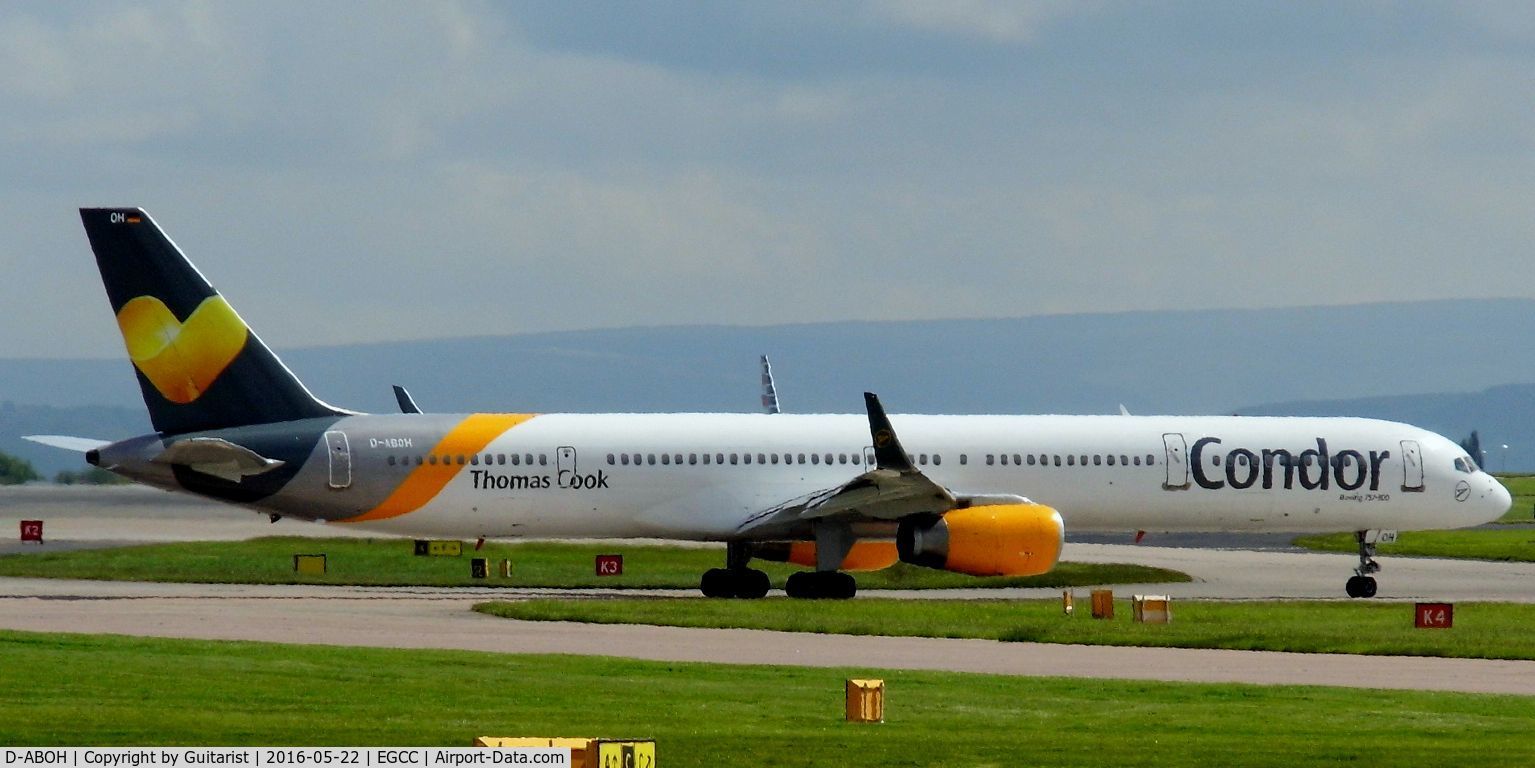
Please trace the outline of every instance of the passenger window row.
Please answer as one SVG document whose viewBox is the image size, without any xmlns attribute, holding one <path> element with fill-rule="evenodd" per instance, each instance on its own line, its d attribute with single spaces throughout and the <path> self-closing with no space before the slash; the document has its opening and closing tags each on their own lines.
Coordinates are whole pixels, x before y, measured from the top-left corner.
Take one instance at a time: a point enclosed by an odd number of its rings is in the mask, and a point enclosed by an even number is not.
<svg viewBox="0 0 1535 768">
<path fill-rule="evenodd" d="M 823 454 L 789 453 L 722 453 L 656 454 L 650 453 L 644 454 L 636 453 L 606 454 L 607 465 L 632 466 L 677 465 L 780 465 L 806 464 L 819 465 L 862 465 L 863 457 L 856 453 Z"/>
<path fill-rule="evenodd" d="M 664 454 L 610 454 L 606 458 L 609 465 L 629 466 L 678 465 L 772 465 L 864 465 L 864 457 L 857 453 L 782 453 L 714 453 Z M 943 463 L 941 454 L 908 454 L 913 465 L 928 465 L 939 466 Z M 967 464 L 967 454 L 960 454 L 959 464 Z"/>
<path fill-rule="evenodd" d="M 719 453 L 634 453 L 606 454 L 606 461 L 609 466 L 732 465 L 791 465 L 862 466 L 865 458 L 859 453 Z M 985 454 L 986 466 L 1090 466 L 1151 466 L 1155 464 L 1155 455 L 1135 456 L 1094 454 L 1090 455 L 1014 454 Z M 388 466 L 548 466 L 548 454 L 519 453 L 481 454 L 435 454 L 387 457 Z M 942 466 L 942 454 L 908 454 L 911 463 L 918 466 Z M 959 464 L 968 465 L 968 454 L 960 453 Z"/>
<path fill-rule="evenodd" d="M 1090 466 L 1118 466 L 1155 466 L 1155 455 L 1135 456 L 1104 454 L 1069 454 L 1064 456 L 1057 454 L 1015 454 L 987 454 L 985 461 L 987 466 L 999 465 L 1006 466 Z"/>
<path fill-rule="evenodd" d="M 405 456 L 389 455 L 386 460 L 389 466 L 455 465 L 514 466 L 548 466 L 548 454 L 528 454 L 448 454 L 440 455 L 436 454 Z"/>
</svg>

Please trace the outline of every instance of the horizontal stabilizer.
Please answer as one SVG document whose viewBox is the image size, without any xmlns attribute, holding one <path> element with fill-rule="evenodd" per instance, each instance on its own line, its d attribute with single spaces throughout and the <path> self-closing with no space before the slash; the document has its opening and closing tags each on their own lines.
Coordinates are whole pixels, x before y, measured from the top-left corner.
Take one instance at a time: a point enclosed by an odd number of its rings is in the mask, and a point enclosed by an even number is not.
<svg viewBox="0 0 1535 768">
<path fill-rule="evenodd" d="M 109 441 L 81 437 L 54 435 L 32 435 L 23 437 L 23 439 L 52 447 L 84 453 L 110 445 Z"/>
<path fill-rule="evenodd" d="M 180 466 L 231 482 L 240 482 L 244 477 L 262 474 L 284 466 L 284 461 L 266 458 L 247 448 L 219 438 L 191 438 L 175 442 L 151 460 L 156 463 Z"/>
</svg>

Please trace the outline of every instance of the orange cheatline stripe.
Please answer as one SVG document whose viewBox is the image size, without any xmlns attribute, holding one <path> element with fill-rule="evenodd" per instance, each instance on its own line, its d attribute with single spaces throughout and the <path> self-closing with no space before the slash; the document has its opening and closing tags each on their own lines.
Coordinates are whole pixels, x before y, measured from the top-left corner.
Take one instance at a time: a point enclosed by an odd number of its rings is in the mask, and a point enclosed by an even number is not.
<svg viewBox="0 0 1535 768">
<path fill-rule="evenodd" d="M 335 522 L 357 522 L 388 519 L 413 512 L 431 501 L 466 466 L 454 463 L 418 465 L 384 501 L 374 508 L 360 515 Z M 467 456 L 478 454 L 494 439 L 507 431 L 532 418 L 536 414 L 475 414 L 466 418 L 456 426 L 432 449 L 431 454 L 439 456 Z"/>
</svg>

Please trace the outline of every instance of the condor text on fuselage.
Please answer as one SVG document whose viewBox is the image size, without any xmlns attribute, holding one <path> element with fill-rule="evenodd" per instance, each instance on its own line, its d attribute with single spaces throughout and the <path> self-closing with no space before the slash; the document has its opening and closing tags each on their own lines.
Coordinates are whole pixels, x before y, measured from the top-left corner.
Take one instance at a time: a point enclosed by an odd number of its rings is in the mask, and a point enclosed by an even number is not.
<svg viewBox="0 0 1535 768">
<path fill-rule="evenodd" d="M 1222 438 L 1208 436 L 1195 439 L 1190 450 L 1192 478 L 1197 486 L 1214 491 L 1225 488 L 1248 489 L 1257 485 L 1266 491 L 1278 487 L 1288 490 L 1298 485 L 1301 489 L 1327 491 L 1334 485 L 1341 490 L 1354 491 L 1367 486 L 1370 491 L 1380 491 L 1382 466 L 1392 455 L 1390 449 L 1365 451 L 1345 449 L 1331 455 L 1325 438 L 1315 437 L 1315 447 L 1296 452 L 1280 448 L 1251 449 L 1238 447 L 1221 454 Z M 1215 468 L 1224 465 L 1224 478 L 1207 475 L 1206 457 Z"/>
</svg>

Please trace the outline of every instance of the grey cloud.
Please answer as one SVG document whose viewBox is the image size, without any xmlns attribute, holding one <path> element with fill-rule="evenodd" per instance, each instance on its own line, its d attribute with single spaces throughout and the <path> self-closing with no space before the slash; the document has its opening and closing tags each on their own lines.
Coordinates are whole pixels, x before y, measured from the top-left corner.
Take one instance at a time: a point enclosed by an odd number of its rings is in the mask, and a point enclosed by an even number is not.
<svg viewBox="0 0 1535 768">
<path fill-rule="evenodd" d="M 275 346 L 651 324 L 999 316 L 1071 311 L 1305 304 L 1527 293 L 1531 169 L 1530 56 L 1479 14 L 1435 7 L 1134 5 L 926 4 L 593 4 L 166 3 L 7 6 L 0 14 L 0 199 L 14 223 L 1 250 L 0 327 L 29 329 L 41 315 L 58 317 L 56 331 L 0 334 L 0 355 L 118 355 L 119 347 L 72 210 L 80 204 L 145 204 Z"/>
</svg>

